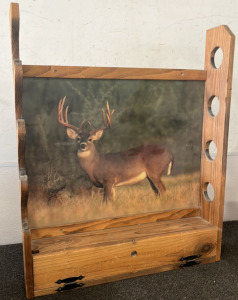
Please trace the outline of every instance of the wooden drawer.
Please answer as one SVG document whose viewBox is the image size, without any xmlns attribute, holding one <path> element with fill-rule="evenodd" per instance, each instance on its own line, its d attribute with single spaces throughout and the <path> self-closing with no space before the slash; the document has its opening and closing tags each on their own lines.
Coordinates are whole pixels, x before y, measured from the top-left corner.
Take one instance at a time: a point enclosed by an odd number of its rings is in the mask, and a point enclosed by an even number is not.
<svg viewBox="0 0 238 300">
<path fill-rule="evenodd" d="M 64 287 L 65 283 L 58 284 L 56 281 L 71 277 L 84 276 L 83 280 L 76 280 L 77 283 L 83 282 L 85 287 L 96 284 L 146 274 L 179 268 L 181 264 L 185 264 L 186 260 L 181 262 L 180 258 L 195 255 L 202 255 L 198 258 L 191 261 L 206 263 L 211 262 L 216 260 L 216 252 L 217 228 L 206 221 L 199 217 L 165 221 L 148 224 L 124 227 L 123 229 L 117 228 L 94 232 L 36 240 L 32 242 L 33 253 L 34 291 L 35 296 L 47 294 L 56 292 L 59 287 Z"/>
</svg>

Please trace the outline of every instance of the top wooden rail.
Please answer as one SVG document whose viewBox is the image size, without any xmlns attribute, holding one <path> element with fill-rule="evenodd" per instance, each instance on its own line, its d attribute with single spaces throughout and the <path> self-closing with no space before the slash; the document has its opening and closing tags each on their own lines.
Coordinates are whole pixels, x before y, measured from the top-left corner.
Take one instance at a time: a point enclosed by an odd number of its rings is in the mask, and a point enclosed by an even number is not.
<svg viewBox="0 0 238 300">
<path fill-rule="evenodd" d="M 207 73 L 206 70 L 173 69 L 140 68 L 97 67 L 88 67 L 66 66 L 52 66 L 30 65 L 23 65 L 23 77 L 51 78 L 83 78 L 87 79 L 91 78 L 100 79 L 134 79 L 157 80 L 198 80 L 205 81 L 207 77 Z"/>
</svg>

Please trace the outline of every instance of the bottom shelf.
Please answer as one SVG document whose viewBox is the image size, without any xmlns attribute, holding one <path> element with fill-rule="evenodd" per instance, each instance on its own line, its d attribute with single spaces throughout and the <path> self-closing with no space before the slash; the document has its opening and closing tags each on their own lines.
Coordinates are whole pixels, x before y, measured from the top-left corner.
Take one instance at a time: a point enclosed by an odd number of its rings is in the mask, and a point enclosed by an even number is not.
<svg viewBox="0 0 238 300">
<path fill-rule="evenodd" d="M 183 219 L 163 221 L 140 225 L 136 225 L 120 228 L 116 228 L 84 233 L 66 235 L 62 236 L 40 239 L 32 241 L 34 285 L 34 295 L 37 296 L 49 294 L 77 287 L 84 287 L 117 280 L 164 271 L 176 269 L 187 266 L 212 262 L 216 261 L 217 241 L 217 227 L 212 225 L 205 220 L 199 217 L 192 217 Z"/>
</svg>

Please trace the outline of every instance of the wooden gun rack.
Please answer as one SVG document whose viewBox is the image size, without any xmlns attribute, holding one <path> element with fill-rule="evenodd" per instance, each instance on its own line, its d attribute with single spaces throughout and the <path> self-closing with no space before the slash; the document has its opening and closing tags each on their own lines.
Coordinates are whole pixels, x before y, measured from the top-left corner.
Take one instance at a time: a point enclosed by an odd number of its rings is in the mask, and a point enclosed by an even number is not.
<svg viewBox="0 0 238 300">
<path fill-rule="evenodd" d="M 27 298 L 53 293 L 77 287 L 84 287 L 122 279 L 180 268 L 184 266 L 210 263 L 220 260 L 226 171 L 227 145 L 232 79 L 234 48 L 235 37 L 227 26 L 221 26 L 208 30 L 206 37 L 205 70 L 171 69 L 160 69 L 89 67 L 44 66 L 36 65 L 22 65 L 19 55 L 19 4 L 12 3 L 10 7 L 10 22 L 15 99 L 17 133 L 18 139 L 18 157 L 20 181 L 24 260 L 25 282 Z M 106 219 L 54 227 L 35 229 L 28 226 L 28 179 L 25 168 L 25 138 L 26 132 L 25 123 L 22 117 L 22 101 L 23 81 L 24 77 L 61 78 L 129 79 L 184 80 L 199 80 L 205 82 L 205 95 L 204 100 L 200 182 L 200 203 L 199 207 L 176 210 L 111 219 Z M 220 104 L 219 113 L 215 116 L 210 112 L 211 102 L 215 96 L 219 98 Z M 222 65 L 217 69 L 214 64 L 214 54 L 219 47 L 223 52 Z M 210 141 L 215 141 L 217 148 L 217 155 L 214 160 L 207 154 Z M 214 201 L 209 201 L 206 190 L 209 182 L 214 186 Z"/>
</svg>

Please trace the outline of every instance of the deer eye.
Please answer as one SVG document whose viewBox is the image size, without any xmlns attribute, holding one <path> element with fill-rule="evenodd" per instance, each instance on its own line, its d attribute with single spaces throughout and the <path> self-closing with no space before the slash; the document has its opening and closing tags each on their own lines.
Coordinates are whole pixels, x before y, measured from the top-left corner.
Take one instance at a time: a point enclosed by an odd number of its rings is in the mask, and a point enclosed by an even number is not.
<svg viewBox="0 0 238 300">
<path fill-rule="evenodd" d="M 91 142 L 92 142 L 92 138 L 89 138 L 88 141 Z"/>
<path fill-rule="evenodd" d="M 81 139 L 78 135 L 77 140 L 79 143 L 81 140 Z"/>
</svg>

